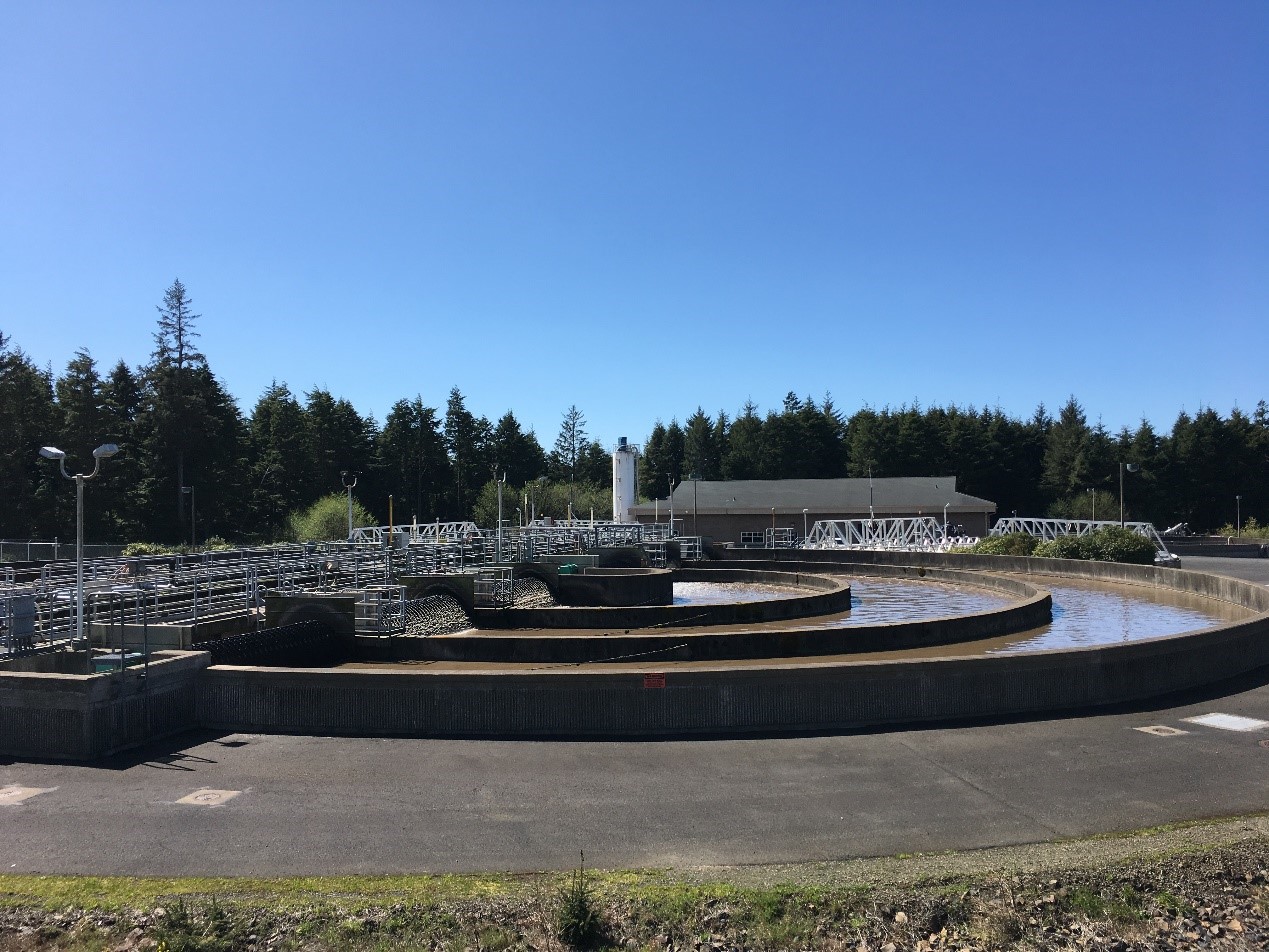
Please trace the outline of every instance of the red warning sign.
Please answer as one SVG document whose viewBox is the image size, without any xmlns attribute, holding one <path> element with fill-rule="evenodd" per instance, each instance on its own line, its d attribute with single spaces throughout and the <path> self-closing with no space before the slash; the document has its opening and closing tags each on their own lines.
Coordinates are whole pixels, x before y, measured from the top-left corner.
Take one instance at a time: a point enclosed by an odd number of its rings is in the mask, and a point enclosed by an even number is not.
<svg viewBox="0 0 1269 952">
<path fill-rule="evenodd" d="M 664 688 L 666 685 L 666 675 L 663 673 L 645 673 L 643 684 L 644 688 Z"/>
</svg>

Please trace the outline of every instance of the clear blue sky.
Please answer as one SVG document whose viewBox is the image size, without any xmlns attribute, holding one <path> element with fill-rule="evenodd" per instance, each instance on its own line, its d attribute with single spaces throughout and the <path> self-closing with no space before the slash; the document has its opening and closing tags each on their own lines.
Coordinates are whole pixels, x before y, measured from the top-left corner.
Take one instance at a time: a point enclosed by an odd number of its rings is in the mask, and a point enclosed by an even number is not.
<svg viewBox="0 0 1269 952">
<path fill-rule="evenodd" d="M 997 405 L 1019 417 L 1074 394 L 1112 430 L 1145 417 L 1167 429 L 1180 409 L 1252 407 L 1269 393 L 1269 3 L 740 3 L 317 3 L 84 3 L 7 0 L 0 12 L 0 329 L 55 373 L 83 346 L 104 366 L 146 361 L 161 293 L 178 276 L 201 312 L 201 349 L 246 413 L 274 378 L 299 394 L 322 385 L 382 421 L 393 400 L 418 394 L 439 408 L 456 384 L 474 411 L 495 418 L 509 408 L 550 447 L 569 403 L 583 409 L 593 438 L 643 440 L 656 419 L 756 404 L 776 408 L 787 390 L 833 399 L 842 410 L 906 403 Z"/>
</svg>

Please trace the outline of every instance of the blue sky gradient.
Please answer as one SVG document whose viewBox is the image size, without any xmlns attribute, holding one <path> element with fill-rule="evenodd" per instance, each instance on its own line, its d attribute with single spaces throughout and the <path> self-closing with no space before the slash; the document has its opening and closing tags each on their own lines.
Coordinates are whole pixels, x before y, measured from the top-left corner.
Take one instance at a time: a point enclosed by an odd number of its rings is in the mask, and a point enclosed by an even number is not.
<svg viewBox="0 0 1269 952">
<path fill-rule="evenodd" d="M 1019 417 L 1074 394 L 1112 430 L 1145 417 L 1166 430 L 1180 410 L 1250 408 L 1263 397 L 1269 299 L 1269 3 L 1239 3 L 375 3 L 13 3 L 0 5 L 0 330 L 56 373 L 84 346 L 105 366 L 146 361 L 162 291 L 179 276 L 201 312 L 201 349 L 246 413 L 275 378 L 299 393 L 321 385 L 382 421 L 393 400 L 418 394 L 437 407 L 456 384 L 474 411 L 495 418 L 509 408 L 549 446 L 569 403 L 583 409 L 593 438 L 643 440 L 657 418 L 779 404 L 786 391 L 833 399 L 842 410 L 907 403 L 998 406 Z"/>
</svg>

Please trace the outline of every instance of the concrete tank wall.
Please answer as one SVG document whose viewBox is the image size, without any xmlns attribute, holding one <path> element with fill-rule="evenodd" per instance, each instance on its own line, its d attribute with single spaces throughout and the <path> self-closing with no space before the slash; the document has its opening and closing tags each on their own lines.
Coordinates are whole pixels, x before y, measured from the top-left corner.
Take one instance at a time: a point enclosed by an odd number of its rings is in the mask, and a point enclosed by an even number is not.
<svg viewBox="0 0 1269 952">
<path fill-rule="evenodd" d="M 462 736 L 648 736 L 840 729 L 1073 711 L 1154 698 L 1228 679 L 1269 665 L 1269 590 L 1238 580 L 1149 567 L 982 557 L 995 569 L 1056 572 L 1177 589 L 1241 602 L 1261 612 L 1255 618 L 1191 634 L 1091 648 L 970 658 L 765 666 L 760 663 L 713 668 L 657 668 L 655 662 L 593 672 L 575 669 L 529 673 L 510 671 L 480 674 L 210 669 L 199 685 L 199 716 L 207 725 L 228 729 Z M 922 562 L 971 567 L 957 557 L 924 556 Z"/>
<path fill-rule="evenodd" d="M 140 667 L 96 675 L 0 670 L 0 754 L 29 758 L 91 760 L 197 726 L 195 716 L 195 682 L 210 660 L 205 652 L 157 652 L 146 670 Z"/>
</svg>

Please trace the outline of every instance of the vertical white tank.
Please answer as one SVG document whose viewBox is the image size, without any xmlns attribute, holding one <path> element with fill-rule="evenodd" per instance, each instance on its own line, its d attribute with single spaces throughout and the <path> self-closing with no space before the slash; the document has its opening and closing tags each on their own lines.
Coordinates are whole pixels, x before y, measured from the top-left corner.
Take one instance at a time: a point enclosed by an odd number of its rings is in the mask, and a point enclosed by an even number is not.
<svg viewBox="0 0 1269 952">
<path fill-rule="evenodd" d="M 621 437 L 613 453 L 613 520 L 622 524 L 636 521 L 630 510 L 637 502 L 637 448 L 629 444 L 626 437 Z"/>
</svg>

